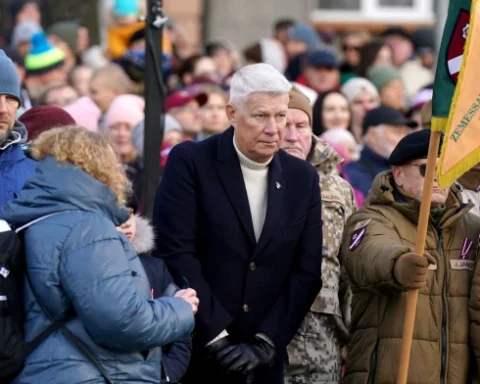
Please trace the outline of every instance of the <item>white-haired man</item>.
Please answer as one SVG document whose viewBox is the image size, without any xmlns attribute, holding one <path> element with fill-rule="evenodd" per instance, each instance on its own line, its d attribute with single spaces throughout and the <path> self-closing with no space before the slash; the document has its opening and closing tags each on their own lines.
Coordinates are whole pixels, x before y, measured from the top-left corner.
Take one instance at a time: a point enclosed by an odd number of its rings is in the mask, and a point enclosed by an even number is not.
<svg viewBox="0 0 480 384">
<path fill-rule="evenodd" d="M 186 142 L 176 146 L 171 152 L 157 196 L 154 211 L 154 222 L 157 232 L 156 256 L 164 259 L 176 281 L 197 290 L 201 303 L 197 317 L 191 366 L 183 382 L 283 384 L 283 373 L 287 346 L 295 334 L 321 286 L 322 223 L 319 178 L 314 168 L 306 162 L 289 155 L 279 148 L 284 135 L 291 85 L 277 70 L 267 64 L 254 64 L 239 70 L 232 78 L 227 115 L 232 126 L 226 131 L 201 142 Z"/>
</svg>

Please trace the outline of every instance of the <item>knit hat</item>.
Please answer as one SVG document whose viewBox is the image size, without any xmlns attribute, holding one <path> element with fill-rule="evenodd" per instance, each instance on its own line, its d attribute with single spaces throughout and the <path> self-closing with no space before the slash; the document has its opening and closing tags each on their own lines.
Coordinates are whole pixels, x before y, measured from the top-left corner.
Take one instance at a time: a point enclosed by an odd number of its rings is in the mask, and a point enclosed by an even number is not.
<svg viewBox="0 0 480 384">
<path fill-rule="evenodd" d="M 101 116 L 101 112 L 97 105 L 89 97 L 83 96 L 73 103 L 63 108 L 66 111 L 71 115 L 77 124 L 91 131 L 98 131 L 98 123 Z"/>
<path fill-rule="evenodd" d="M 121 95 L 115 98 L 105 115 L 105 126 L 109 128 L 118 123 L 127 123 L 133 128 L 141 121 L 144 119 L 145 102 L 143 98 L 135 95 L 125 94 L 126 95 Z"/>
<path fill-rule="evenodd" d="M 31 51 L 30 51 L 25 60 L 25 67 L 28 74 L 44 74 L 56 68 L 60 67 L 64 64 L 65 56 L 64 52 L 60 49 L 52 45 L 47 39 L 47 37 L 44 32 L 39 32 L 33 36 L 31 41 L 32 45 Z"/>
<path fill-rule="evenodd" d="M 392 36 L 398 36 L 402 37 L 411 41 L 412 37 L 406 30 L 400 27 L 391 27 L 387 29 L 380 35 L 384 38 L 385 38 Z"/>
<path fill-rule="evenodd" d="M 21 11 L 24 6 L 30 3 L 38 4 L 38 0 L 14 0 L 11 5 L 11 9 L 12 19 L 15 19 L 19 12 Z"/>
<path fill-rule="evenodd" d="M 117 16 L 124 17 L 122 16 L 127 16 L 138 15 L 139 11 L 139 4 L 138 0 L 115 0 L 113 6 L 113 13 Z"/>
<path fill-rule="evenodd" d="M 308 51 L 315 51 L 324 48 L 324 44 L 316 31 L 311 25 L 305 24 L 300 23 L 296 24 L 289 29 L 287 33 L 289 38 L 298 40 L 304 42 L 308 47 Z"/>
<path fill-rule="evenodd" d="M 401 79 L 400 73 L 396 68 L 389 66 L 375 66 L 370 68 L 367 72 L 367 76 L 369 80 L 373 83 L 379 92 L 392 81 L 397 79 Z"/>
<path fill-rule="evenodd" d="M 0 95 L 7 95 L 15 97 L 19 102 L 21 101 L 20 92 L 20 80 L 16 69 L 11 59 L 7 56 L 3 50 L 0 50 Z"/>
<path fill-rule="evenodd" d="M 24 21 L 15 26 L 12 32 L 11 43 L 12 48 L 16 49 L 19 45 L 26 42 L 30 42 L 33 36 L 38 32 L 42 32 L 42 28 L 37 22 L 33 21 Z"/>
<path fill-rule="evenodd" d="M 290 98 L 288 108 L 291 109 L 298 109 L 303 111 L 308 115 L 310 126 L 312 123 L 312 118 L 313 114 L 312 109 L 309 98 L 303 93 L 294 85 L 289 93 Z"/>
<path fill-rule="evenodd" d="M 23 123 L 27 129 L 29 140 L 32 140 L 39 136 L 43 132 L 56 127 L 75 124 L 75 121 L 69 113 L 60 108 L 52 106 L 35 106 L 21 115 L 19 121 Z"/>
<path fill-rule="evenodd" d="M 372 95 L 379 100 L 379 94 L 377 89 L 374 84 L 368 80 L 364 78 L 360 77 L 356 77 L 349 80 L 341 87 L 341 91 L 347 98 L 351 104 L 357 97 L 359 95 L 366 92 Z"/>
<path fill-rule="evenodd" d="M 52 34 L 55 35 L 66 43 L 73 52 L 77 52 L 77 36 L 78 30 L 81 25 L 80 21 L 62 21 L 54 23 L 47 31 L 48 35 Z"/>
</svg>

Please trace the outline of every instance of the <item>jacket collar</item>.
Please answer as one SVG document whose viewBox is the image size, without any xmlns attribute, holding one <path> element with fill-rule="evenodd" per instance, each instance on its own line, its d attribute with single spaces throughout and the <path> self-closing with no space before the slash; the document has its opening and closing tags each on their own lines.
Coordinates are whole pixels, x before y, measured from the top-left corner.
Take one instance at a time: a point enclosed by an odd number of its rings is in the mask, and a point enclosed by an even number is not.
<svg viewBox="0 0 480 384">
<path fill-rule="evenodd" d="M 419 215 L 421 202 L 417 199 L 409 195 L 404 191 L 396 186 L 391 171 L 386 171 L 378 175 L 373 182 L 372 189 L 365 202 L 364 207 L 373 207 L 377 205 L 386 206 L 391 206 L 396 210 L 403 214 L 407 219 L 416 224 L 418 224 Z M 467 204 L 463 203 L 461 193 L 458 187 L 454 184 L 450 189 L 449 195 L 446 203 L 444 212 L 439 222 L 439 228 L 448 228 L 452 227 L 469 211 L 473 208 L 474 204 L 470 202 Z"/>
<path fill-rule="evenodd" d="M 24 124 L 17 120 L 16 120 L 14 124 L 13 128 L 9 137 L 4 143 L 0 144 L 0 151 L 4 151 L 5 150 L 12 145 L 20 143 L 21 144 L 26 143 L 28 137 L 28 133 L 26 128 Z"/>
<path fill-rule="evenodd" d="M 361 155 L 359 162 L 367 162 L 375 166 L 376 167 L 381 167 L 385 169 L 389 169 L 390 167 L 388 160 L 379 155 L 367 146 L 364 146 Z"/>
</svg>

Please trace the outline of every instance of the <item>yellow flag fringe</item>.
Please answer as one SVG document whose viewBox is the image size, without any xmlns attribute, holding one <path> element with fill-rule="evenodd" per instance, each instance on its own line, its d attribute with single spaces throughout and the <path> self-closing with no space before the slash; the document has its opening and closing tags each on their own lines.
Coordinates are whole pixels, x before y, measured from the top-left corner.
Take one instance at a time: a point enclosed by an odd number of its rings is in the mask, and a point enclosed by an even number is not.
<svg viewBox="0 0 480 384">
<path fill-rule="evenodd" d="M 431 123 L 431 130 L 434 131 L 441 132 L 445 132 L 447 126 L 448 118 L 449 117 L 438 117 L 432 116 Z"/>
<path fill-rule="evenodd" d="M 446 152 L 447 144 L 452 127 L 453 112 L 457 106 L 459 95 L 461 93 L 463 82 L 465 75 L 465 68 L 467 64 L 469 53 L 473 47 L 471 45 L 471 40 L 473 35 L 473 31 L 476 25 L 476 13 L 478 0 L 472 0 L 470 14 L 469 29 L 464 49 L 464 54 L 457 83 L 452 101 L 448 118 L 432 117 L 432 130 L 439 131 L 445 120 L 447 120 L 444 128 L 445 135 L 441 151 L 440 163 L 437 172 L 438 185 L 442 188 L 449 187 L 464 174 L 480 162 L 480 148 L 478 148 L 459 161 L 453 168 L 444 174 L 442 174 L 442 167 Z"/>
</svg>

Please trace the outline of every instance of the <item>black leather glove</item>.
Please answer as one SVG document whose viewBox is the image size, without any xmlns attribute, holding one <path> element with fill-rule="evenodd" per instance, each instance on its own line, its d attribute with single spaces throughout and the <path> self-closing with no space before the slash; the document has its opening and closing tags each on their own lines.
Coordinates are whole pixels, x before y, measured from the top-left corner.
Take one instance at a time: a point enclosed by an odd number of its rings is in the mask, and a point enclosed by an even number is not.
<svg viewBox="0 0 480 384">
<path fill-rule="evenodd" d="M 232 345 L 224 348 L 218 352 L 216 360 L 220 363 L 220 367 L 226 371 L 228 375 L 236 375 L 249 376 L 255 369 L 262 367 L 268 367 L 273 365 L 275 360 L 276 355 L 275 348 L 261 338 L 256 338 L 256 341 L 252 344 L 246 344 Z"/>
<path fill-rule="evenodd" d="M 224 337 L 209 345 L 205 348 L 205 356 L 206 360 L 217 360 L 217 356 L 219 352 L 223 349 L 232 345 L 229 340 L 228 337 Z"/>
</svg>

